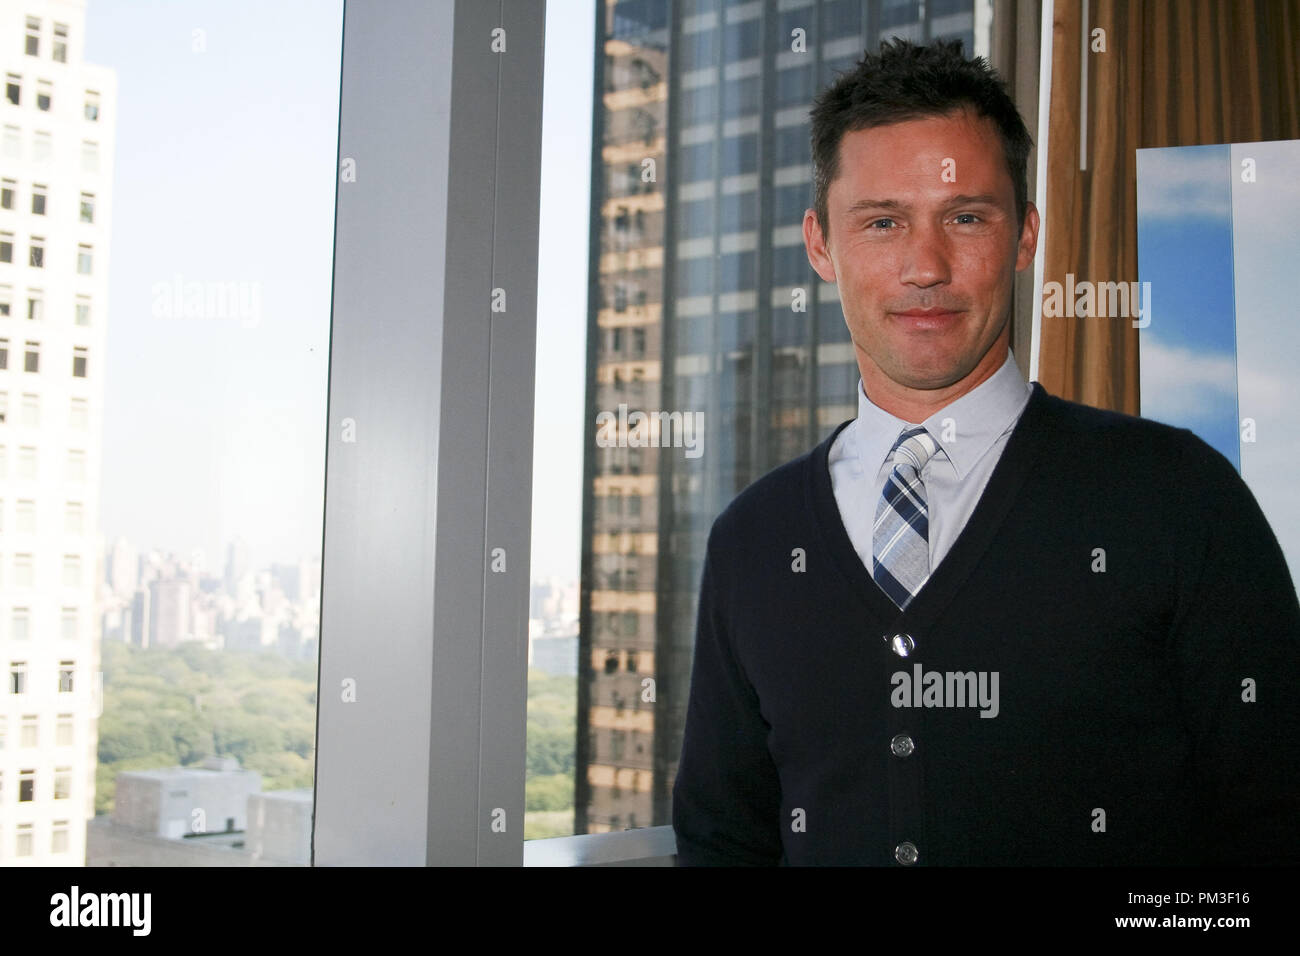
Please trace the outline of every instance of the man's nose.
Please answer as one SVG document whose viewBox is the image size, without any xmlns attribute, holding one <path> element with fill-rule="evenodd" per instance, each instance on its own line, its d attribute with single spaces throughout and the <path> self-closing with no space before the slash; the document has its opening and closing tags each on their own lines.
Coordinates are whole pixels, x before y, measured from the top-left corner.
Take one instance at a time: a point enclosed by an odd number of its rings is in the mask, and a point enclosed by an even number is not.
<svg viewBox="0 0 1300 956">
<path fill-rule="evenodd" d="M 924 287 L 928 287 L 949 282 L 951 278 L 950 262 L 947 241 L 941 226 L 926 224 L 914 226 L 905 240 L 900 277 L 901 283 Z"/>
</svg>

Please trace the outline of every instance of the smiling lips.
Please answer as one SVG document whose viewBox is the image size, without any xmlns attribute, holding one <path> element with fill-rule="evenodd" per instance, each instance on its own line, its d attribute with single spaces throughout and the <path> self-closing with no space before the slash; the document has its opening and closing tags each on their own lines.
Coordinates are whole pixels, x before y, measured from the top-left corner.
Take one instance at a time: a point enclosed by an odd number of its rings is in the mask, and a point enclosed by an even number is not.
<svg viewBox="0 0 1300 956">
<path fill-rule="evenodd" d="M 925 309 L 911 309 L 888 314 L 901 318 L 908 327 L 917 330 L 941 330 L 949 327 L 963 312 L 960 311 L 932 308 Z"/>
</svg>

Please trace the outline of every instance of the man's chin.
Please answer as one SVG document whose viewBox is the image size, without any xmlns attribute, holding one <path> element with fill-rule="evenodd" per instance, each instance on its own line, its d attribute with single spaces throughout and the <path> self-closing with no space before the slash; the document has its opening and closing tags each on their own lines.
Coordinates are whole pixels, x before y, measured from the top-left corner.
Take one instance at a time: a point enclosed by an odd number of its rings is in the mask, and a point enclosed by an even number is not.
<svg viewBox="0 0 1300 956">
<path fill-rule="evenodd" d="M 916 361 L 909 364 L 900 365 L 890 377 L 896 383 L 912 389 L 930 391 L 947 388 L 959 382 L 971 372 L 959 362 L 949 359 L 928 361 Z"/>
</svg>

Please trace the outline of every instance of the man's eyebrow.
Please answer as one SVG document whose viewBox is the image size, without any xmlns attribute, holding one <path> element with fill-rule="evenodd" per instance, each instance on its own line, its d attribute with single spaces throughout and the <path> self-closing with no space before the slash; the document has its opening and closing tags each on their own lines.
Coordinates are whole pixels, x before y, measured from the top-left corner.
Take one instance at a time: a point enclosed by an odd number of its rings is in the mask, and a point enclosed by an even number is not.
<svg viewBox="0 0 1300 956">
<path fill-rule="evenodd" d="M 997 197 L 990 194 L 982 194 L 978 195 L 959 195 L 954 197 L 945 204 L 946 206 L 969 205 L 997 205 L 999 201 Z"/>
<path fill-rule="evenodd" d="M 864 198 L 856 201 L 848 207 L 847 214 L 852 215 L 865 211 L 882 210 L 900 212 L 906 211 L 911 207 L 897 200 Z M 996 206 L 999 202 L 999 198 L 991 194 L 967 195 L 963 194 L 952 197 L 943 204 L 945 208 L 963 205 L 987 205 Z"/>
<path fill-rule="evenodd" d="M 895 200 L 863 198 L 858 200 L 850 205 L 847 211 L 850 215 L 866 210 L 875 210 L 879 209 L 895 211 L 905 211 L 908 207 L 902 203 Z"/>
</svg>

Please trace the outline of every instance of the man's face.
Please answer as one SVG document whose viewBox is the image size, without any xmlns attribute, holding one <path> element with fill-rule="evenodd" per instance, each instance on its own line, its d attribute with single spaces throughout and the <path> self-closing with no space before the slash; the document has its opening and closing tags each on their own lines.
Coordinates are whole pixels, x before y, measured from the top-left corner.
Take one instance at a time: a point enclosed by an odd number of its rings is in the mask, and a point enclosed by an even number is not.
<svg viewBox="0 0 1300 956">
<path fill-rule="evenodd" d="M 811 209 L 805 215 L 804 232 L 810 260 L 823 280 L 837 283 L 845 317 L 870 394 L 873 382 L 900 396 L 910 389 L 962 391 L 967 379 L 971 388 L 998 368 L 1004 358 L 1014 273 L 1030 265 L 1036 244 L 1039 217 L 1031 204 L 1023 229 L 1017 222 L 1014 190 L 994 123 L 962 111 L 846 133 L 840 143 L 840 169 L 828 192 L 830 241 L 825 241 Z"/>
</svg>

